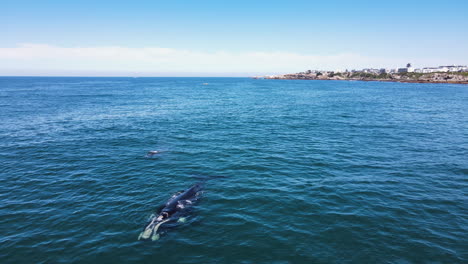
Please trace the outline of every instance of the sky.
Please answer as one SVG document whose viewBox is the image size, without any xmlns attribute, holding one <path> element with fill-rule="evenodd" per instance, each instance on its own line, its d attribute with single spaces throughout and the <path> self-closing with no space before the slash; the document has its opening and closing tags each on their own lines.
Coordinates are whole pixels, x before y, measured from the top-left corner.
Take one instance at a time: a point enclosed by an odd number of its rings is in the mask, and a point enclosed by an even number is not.
<svg viewBox="0 0 468 264">
<path fill-rule="evenodd" d="M 0 75 L 9 76 L 247 76 L 298 72 L 310 69 L 325 70 L 338 70 L 368 68 L 395 68 L 403 66 L 410 62 L 415 67 L 468 64 L 468 1 L 455 0 L 449 1 L 358 1 L 317 1 L 237 0 L 233 1 L 191 0 L 160 1 L 156 0 L 112 1 L 64 0 L 0 0 Z"/>
</svg>

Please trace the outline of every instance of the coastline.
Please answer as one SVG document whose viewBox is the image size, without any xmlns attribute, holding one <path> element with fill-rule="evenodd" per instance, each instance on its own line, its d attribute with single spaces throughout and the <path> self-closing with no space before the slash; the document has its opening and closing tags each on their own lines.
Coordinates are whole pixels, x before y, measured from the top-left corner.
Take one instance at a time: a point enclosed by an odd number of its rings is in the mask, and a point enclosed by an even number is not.
<svg viewBox="0 0 468 264">
<path fill-rule="evenodd" d="M 309 72 L 305 72 L 289 74 L 258 77 L 252 77 L 258 79 L 268 79 L 291 80 L 334 80 L 357 81 L 370 81 L 389 82 L 412 83 L 437 83 L 460 84 L 468 84 L 468 72 L 454 72 L 416 73 L 412 72 L 400 73 L 375 73 L 353 72 Z"/>
<path fill-rule="evenodd" d="M 314 79 L 292 78 L 259 78 L 255 77 L 254 79 L 262 79 L 283 80 L 294 80 L 315 81 L 353 81 L 374 82 L 388 82 L 409 83 L 425 83 L 444 84 L 463 84 L 467 85 L 468 81 L 435 81 L 413 80 L 401 80 L 379 79 Z"/>
</svg>

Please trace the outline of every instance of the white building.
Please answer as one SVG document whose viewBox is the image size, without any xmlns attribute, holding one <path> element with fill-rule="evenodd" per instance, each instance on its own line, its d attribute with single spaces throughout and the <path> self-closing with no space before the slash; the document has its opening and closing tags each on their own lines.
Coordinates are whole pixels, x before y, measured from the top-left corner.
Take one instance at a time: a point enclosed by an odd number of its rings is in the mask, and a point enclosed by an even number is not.
<svg viewBox="0 0 468 264">
<path fill-rule="evenodd" d="M 457 66 L 454 65 L 450 66 L 446 66 L 430 67 L 426 67 L 421 69 L 417 69 L 416 73 L 417 72 L 424 73 L 446 72 L 459 72 L 468 71 L 468 67 L 466 66 L 459 65 Z"/>
<path fill-rule="evenodd" d="M 411 65 L 411 63 L 408 63 L 406 66 L 406 68 L 398 68 L 398 73 L 407 73 L 414 72 L 414 69 Z"/>
<path fill-rule="evenodd" d="M 466 71 L 468 68 L 467 66 L 457 65 L 459 66 L 453 65 L 449 66 L 439 66 L 442 67 L 447 68 L 449 72 L 457 72 Z"/>
<path fill-rule="evenodd" d="M 420 72 L 425 73 L 431 73 L 440 71 L 438 67 L 426 67 L 420 70 L 422 71 Z"/>
<path fill-rule="evenodd" d="M 371 73 L 376 74 L 380 73 L 380 69 L 368 68 L 366 68 L 362 70 L 362 72 L 367 73 Z"/>
</svg>

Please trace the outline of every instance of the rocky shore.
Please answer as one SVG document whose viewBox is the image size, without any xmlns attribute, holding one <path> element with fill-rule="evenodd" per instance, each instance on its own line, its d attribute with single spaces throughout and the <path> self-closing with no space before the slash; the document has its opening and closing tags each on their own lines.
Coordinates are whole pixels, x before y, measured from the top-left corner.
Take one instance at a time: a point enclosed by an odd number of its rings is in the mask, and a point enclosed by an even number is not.
<svg viewBox="0 0 468 264">
<path fill-rule="evenodd" d="M 366 81 L 402 82 L 413 83 L 445 83 L 464 84 L 468 84 L 468 72 L 453 72 L 447 73 L 443 72 L 439 73 L 385 73 L 376 74 L 374 73 L 352 72 L 300 72 L 302 73 L 286 74 L 282 75 L 266 76 L 261 78 L 270 79 L 299 80 L 343 80 Z"/>
</svg>

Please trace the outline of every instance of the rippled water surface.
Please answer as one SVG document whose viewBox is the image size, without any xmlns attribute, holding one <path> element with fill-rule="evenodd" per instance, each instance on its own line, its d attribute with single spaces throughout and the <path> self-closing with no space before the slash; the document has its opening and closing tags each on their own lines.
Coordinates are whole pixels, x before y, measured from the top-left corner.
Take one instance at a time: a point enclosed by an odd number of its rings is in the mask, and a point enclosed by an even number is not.
<svg viewBox="0 0 468 264">
<path fill-rule="evenodd" d="M 252 80 L 245 78 L 3 78 L 0 82 L 0 263 L 468 263 L 468 86 L 443 84 L 411 84 L 367 82 Z M 168 231 L 156 242 L 136 241 L 149 215 L 175 192 L 198 181 L 197 175 L 222 175 L 227 177 L 208 180 L 201 200 L 186 223 Z M 148 150 L 164 150 L 156 159 L 144 158 Z"/>
</svg>

